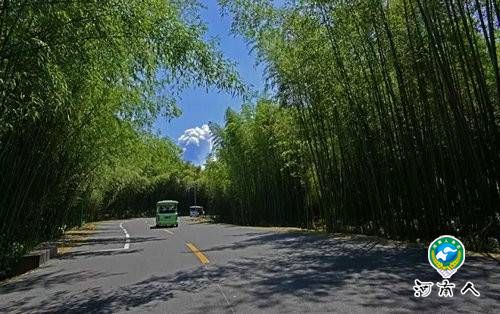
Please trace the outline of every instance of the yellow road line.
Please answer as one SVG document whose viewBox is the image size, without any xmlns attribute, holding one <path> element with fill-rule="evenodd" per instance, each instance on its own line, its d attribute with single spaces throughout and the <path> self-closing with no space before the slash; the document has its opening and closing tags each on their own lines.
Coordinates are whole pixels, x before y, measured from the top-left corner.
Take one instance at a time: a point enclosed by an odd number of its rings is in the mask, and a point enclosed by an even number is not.
<svg viewBox="0 0 500 314">
<path fill-rule="evenodd" d="M 187 247 L 192 251 L 192 253 L 196 255 L 202 264 L 208 264 L 209 262 L 208 258 L 202 253 L 201 253 L 199 249 L 191 243 L 186 243 Z"/>
</svg>

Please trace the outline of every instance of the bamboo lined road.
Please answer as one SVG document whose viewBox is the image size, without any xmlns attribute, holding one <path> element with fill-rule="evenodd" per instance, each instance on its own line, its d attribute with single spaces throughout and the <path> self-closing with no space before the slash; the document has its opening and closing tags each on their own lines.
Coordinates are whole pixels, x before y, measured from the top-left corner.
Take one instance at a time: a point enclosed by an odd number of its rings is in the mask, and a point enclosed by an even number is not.
<svg viewBox="0 0 500 314">
<path fill-rule="evenodd" d="M 429 298 L 419 299 L 413 296 L 413 283 L 415 279 L 436 282 L 442 280 L 428 264 L 425 250 L 369 241 L 365 239 L 314 235 L 287 230 L 243 227 L 229 225 L 199 223 L 189 218 L 180 218 L 179 228 L 163 229 L 151 228 L 155 219 L 140 219 L 101 222 L 93 235 L 85 239 L 68 253 L 36 270 L 4 283 L 0 285 L 0 313 L 48 312 L 63 313 L 115 313 L 120 312 L 143 313 L 295 313 L 321 312 L 326 313 L 441 312 L 500 313 L 500 266 L 496 261 L 480 257 L 467 257 L 465 264 L 451 280 L 457 287 L 454 298 L 450 299 L 439 298 L 436 289 Z M 480 298 L 459 294 L 459 288 L 468 281 L 472 281 L 482 294 Z"/>
</svg>

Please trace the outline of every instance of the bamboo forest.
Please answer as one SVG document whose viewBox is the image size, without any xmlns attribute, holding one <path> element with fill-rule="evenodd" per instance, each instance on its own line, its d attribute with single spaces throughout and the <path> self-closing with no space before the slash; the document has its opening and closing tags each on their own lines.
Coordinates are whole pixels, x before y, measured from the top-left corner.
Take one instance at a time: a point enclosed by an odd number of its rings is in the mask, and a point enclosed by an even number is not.
<svg viewBox="0 0 500 314">
<path fill-rule="evenodd" d="M 243 39 L 265 67 L 266 92 L 256 93 L 214 41 L 206 39 L 204 23 L 197 18 L 198 1 L 169 0 L 47 1 L 0 0 L 0 269 L 41 242 L 56 238 L 65 230 L 86 221 L 153 215 L 156 199 L 179 199 L 181 210 L 187 210 L 193 188 L 198 192 L 198 201 L 217 222 L 245 225 L 297 227 L 335 233 L 365 234 L 406 241 L 431 240 L 441 234 L 456 234 L 479 251 L 497 249 L 500 236 L 500 62 L 500 3 L 495 0 L 293 0 L 219 0 L 222 11 L 232 17 L 231 33 Z M 158 117 L 171 121 L 182 114 L 182 106 L 174 95 L 188 86 L 210 87 L 242 97 L 241 110 L 227 108 L 224 123 L 210 122 L 212 150 L 204 166 L 197 166 L 182 160 L 182 150 L 172 139 L 156 134 L 151 126 Z M 170 91 L 166 94 L 157 93 L 160 88 Z"/>
</svg>

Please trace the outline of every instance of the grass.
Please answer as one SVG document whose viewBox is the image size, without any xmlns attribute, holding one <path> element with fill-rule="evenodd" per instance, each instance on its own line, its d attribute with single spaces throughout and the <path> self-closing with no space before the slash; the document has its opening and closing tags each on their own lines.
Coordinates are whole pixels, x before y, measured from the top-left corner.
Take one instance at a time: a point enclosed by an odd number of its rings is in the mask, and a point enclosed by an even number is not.
<svg viewBox="0 0 500 314">
<path fill-rule="evenodd" d="M 65 232 L 57 244 L 58 250 L 58 255 L 63 255 L 69 253 L 73 247 L 77 246 L 77 242 L 78 243 L 85 239 L 90 235 L 96 231 L 97 227 L 96 223 L 87 223 L 82 226 L 73 228 Z"/>
</svg>

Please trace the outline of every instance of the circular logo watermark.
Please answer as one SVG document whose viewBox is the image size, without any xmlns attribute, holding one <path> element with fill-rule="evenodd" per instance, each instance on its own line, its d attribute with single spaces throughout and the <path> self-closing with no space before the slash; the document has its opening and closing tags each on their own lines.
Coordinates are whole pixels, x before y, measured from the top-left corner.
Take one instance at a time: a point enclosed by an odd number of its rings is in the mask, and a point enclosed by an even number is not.
<svg viewBox="0 0 500 314">
<path fill-rule="evenodd" d="M 434 240 L 429 246 L 428 251 L 428 260 L 432 267 L 445 279 L 450 278 L 464 264 L 465 258 L 465 249 L 461 241 L 454 237 L 447 235 L 443 235 Z"/>
</svg>

